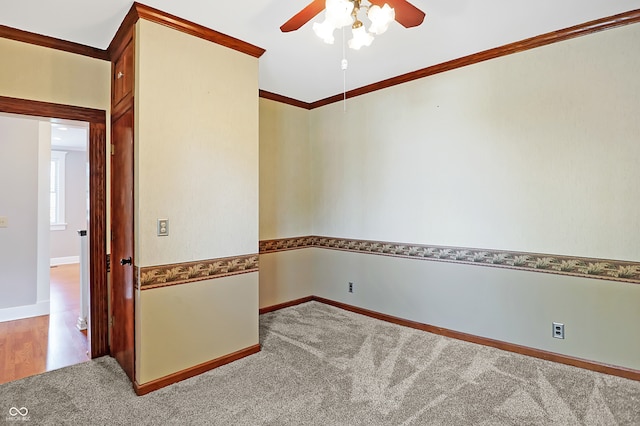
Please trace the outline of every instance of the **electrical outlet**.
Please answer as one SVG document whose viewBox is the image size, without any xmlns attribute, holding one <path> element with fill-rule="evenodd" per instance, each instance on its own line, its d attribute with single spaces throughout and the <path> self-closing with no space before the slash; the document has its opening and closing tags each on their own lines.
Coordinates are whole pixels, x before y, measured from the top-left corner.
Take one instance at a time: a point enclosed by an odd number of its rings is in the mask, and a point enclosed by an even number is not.
<svg viewBox="0 0 640 426">
<path fill-rule="evenodd" d="M 157 222 L 157 236 L 168 236 L 169 234 L 169 220 L 167 219 L 158 219 Z"/>
<path fill-rule="evenodd" d="M 4 216 L 0 216 L 0 228 L 7 228 L 8 226 L 8 217 Z"/>
<path fill-rule="evenodd" d="M 350 282 L 348 284 L 348 291 L 349 293 L 353 293 L 353 284 L 354 283 Z"/>
<path fill-rule="evenodd" d="M 554 338 L 563 339 L 565 338 L 564 328 L 564 324 L 555 322 L 553 322 L 552 325 L 552 335 Z"/>
</svg>

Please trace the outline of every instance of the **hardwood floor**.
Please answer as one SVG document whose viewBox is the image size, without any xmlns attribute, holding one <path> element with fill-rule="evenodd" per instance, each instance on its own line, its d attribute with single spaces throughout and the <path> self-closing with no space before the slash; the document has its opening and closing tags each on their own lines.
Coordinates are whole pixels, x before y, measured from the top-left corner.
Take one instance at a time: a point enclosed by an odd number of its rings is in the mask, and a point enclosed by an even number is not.
<svg viewBox="0 0 640 426">
<path fill-rule="evenodd" d="M 80 273 L 78 264 L 51 267 L 50 290 L 50 315 L 42 316 L 7 322 L 0 322 L 0 384 L 89 360 L 88 353 L 88 340 L 85 333 L 79 331 L 75 326 L 80 311 L 79 290 Z"/>
</svg>

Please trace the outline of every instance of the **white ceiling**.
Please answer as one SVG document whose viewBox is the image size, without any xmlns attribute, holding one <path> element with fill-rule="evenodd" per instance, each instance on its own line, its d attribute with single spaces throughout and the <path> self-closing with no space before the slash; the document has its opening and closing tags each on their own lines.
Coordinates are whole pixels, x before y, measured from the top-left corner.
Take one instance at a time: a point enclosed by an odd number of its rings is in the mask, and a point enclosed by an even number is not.
<svg viewBox="0 0 640 426">
<path fill-rule="evenodd" d="M 349 65 L 346 76 L 346 89 L 350 90 L 385 79 L 512 42 L 608 16 L 640 8 L 640 0 L 424 0 L 409 0 L 413 4 L 427 13 L 427 17 L 421 26 L 408 30 L 394 22 L 385 34 L 378 36 L 371 46 L 356 52 L 346 48 Z M 336 45 L 326 45 L 313 34 L 310 22 L 293 33 L 281 33 L 278 27 L 308 4 L 311 0 L 254 0 L 232 1 L 190 0 L 144 0 L 144 4 L 178 16 L 266 49 L 266 53 L 260 58 L 260 89 L 308 102 L 343 93 L 343 74 L 340 67 L 342 56 L 342 37 L 336 32 Z M 108 46 L 119 25 L 132 4 L 130 0 L 45 0 L 12 1 L 0 1 L 0 24 L 104 49 Z"/>
<path fill-rule="evenodd" d="M 88 143 L 88 127 L 87 123 L 81 123 L 64 120 L 56 120 L 57 122 L 51 124 L 51 143 L 52 149 L 74 151 L 86 151 Z"/>
<path fill-rule="evenodd" d="M 17 120 L 32 120 L 45 122 L 49 122 L 51 126 L 51 149 L 57 150 L 74 151 L 87 151 L 89 131 L 89 124 L 85 122 L 53 118 L 37 117 L 19 114 L 4 113 L 0 112 L 0 117 L 4 117 Z"/>
</svg>

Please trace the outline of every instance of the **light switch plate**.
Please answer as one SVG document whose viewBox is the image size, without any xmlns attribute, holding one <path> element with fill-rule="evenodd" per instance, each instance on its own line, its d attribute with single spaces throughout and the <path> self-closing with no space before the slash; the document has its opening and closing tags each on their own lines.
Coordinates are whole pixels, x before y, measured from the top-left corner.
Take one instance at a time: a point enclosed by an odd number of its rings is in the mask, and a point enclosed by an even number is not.
<svg viewBox="0 0 640 426">
<path fill-rule="evenodd" d="M 8 217 L 4 216 L 0 216 L 0 228 L 7 228 L 8 226 Z"/>
<path fill-rule="evenodd" d="M 169 234 L 169 220 L 167 219 L 158 219 L 157 222 L 157 236 L 168 236 Z"/>
</svg>

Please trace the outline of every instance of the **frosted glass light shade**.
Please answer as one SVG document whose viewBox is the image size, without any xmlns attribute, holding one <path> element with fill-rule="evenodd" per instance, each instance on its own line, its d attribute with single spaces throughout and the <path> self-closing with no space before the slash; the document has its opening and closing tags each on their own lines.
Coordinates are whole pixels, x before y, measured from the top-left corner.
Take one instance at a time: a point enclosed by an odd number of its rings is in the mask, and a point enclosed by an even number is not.
<svg viewBox="0 0 640 426">
<path fill-rule="evenodd" d="M 333 33 L 335 28 L 333 24 L 329 20 L 325 18 L 325 20 L 321 23 L 314 22 L 313 26 L 313 30 L 317 36 L 321 38 L 325 43 L 329 44 L 333 44 L 335 39 Z"/>
<path fill-rule="evenodd" d="M 371 25 L 369 31 L 378 35 L 383 33 L 387 30 L 389 25 L 395 18 L 395 10 L 385 3 L 382 8 L 376 5 L 370 7 L 368 13 L 368 17 L 371 21 Z"/>
<path fill-rule="evenodd" d="M 335 28 L 341 28 L 348 25 L 352 25 L 353 21 L 352 12 L 355 4 L 348 0 L 327 0 L 325 8 L 326 10 L 325 14 L 326 20 L 331 22 Z"/>
<path fill-rule="evenodd" d="M 363 46 L 369 46 L 372 42 L 374 38 L 372 35 L 367 32 L 363 25 L 359 27 L 352 30 L 353 38 L 348 41 L 348 44 L 351 49 L 358 50 Z"/>
</svg>

